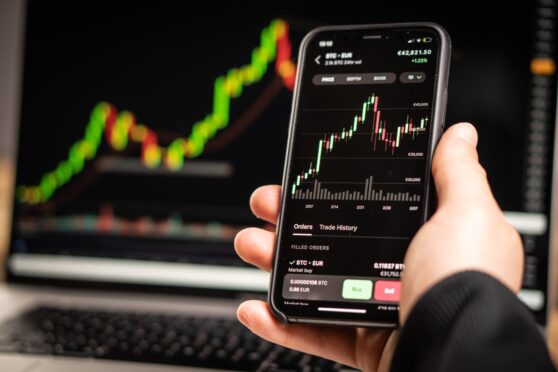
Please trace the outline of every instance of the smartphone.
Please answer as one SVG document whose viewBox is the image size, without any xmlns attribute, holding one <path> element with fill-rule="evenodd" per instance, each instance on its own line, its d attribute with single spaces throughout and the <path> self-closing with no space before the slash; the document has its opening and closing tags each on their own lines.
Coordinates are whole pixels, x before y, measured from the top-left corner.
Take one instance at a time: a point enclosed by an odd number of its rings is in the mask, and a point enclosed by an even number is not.
<svg viewBox="0 0 558 372">
<path fill-rule="evenodd" d="M 286 322 L 392 327 L 398 324 L 400 285 L 405 252 L 413 236 L 429 216 L 432 184 L 430 176 L 432 153 L 444 127 L 450 52 L 450 39 L 443 27 L 430 23 L 392 24 L 324 27 L 313 30 L 304 39 L 301 45 L 282 186 L 282 196 L 269 298 L 270 306 L 277 317 Z"/>
</svg>

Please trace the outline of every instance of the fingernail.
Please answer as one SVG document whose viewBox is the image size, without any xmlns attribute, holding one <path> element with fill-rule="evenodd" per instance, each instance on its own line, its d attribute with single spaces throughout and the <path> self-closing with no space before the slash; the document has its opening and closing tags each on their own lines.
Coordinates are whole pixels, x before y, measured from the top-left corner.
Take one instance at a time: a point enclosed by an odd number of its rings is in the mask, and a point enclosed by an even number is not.
<svg viewBox="0 0 558 372">
<path fill-rule="evenodd" d="M 244 307 L 244 303 L 243 303 L 241 304 L 240 304 L 237 310 L 237 317 L 240 322 L 245 326 L 248 328 L 250 328 L 250 322 L 249 318 L 246 314 L 246 311 L 242 308 Z"/>
<path fill-rule="evenodd" d="M 254 211 L 253 205 L 254 197 L 255 194 L 258 189 L 255 189 L 250 196 L 249 201 L 249 205 L 253 215 L 257 218 L 259 219 L 259 217 Z"/>
<path fill-rule="evenodd" d="M 472 124 L 466 123 L 460 123 L 452 126 L 452 134 L 457 137 L 466 141 L 475 147 L 477 146 L 478 138 L 476 131 Z"/>
</svg>

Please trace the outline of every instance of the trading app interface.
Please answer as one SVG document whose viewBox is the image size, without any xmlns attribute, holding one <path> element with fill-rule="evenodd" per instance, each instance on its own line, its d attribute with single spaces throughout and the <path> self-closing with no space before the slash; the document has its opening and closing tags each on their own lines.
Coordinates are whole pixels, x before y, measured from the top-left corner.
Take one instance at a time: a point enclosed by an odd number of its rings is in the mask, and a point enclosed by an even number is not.
<svg viewBox="0 0 558 372">
<path fill-rule="evenodd" d="M 428 149 L 431 133 L 438 63 L 439 35 L 431 28 L 343 31 L 319 33 L 309 40 L 302 73 L 288 178 L 286 186 L 285 214 L 282 222 L 278 275 L 285 275 L 277 299 L 288 314 L 307 316 L 320 312 L 326 317 L 356 317 L 389 320 L 396 320 L 404 252 L 424 217 Z"/>
</svg>

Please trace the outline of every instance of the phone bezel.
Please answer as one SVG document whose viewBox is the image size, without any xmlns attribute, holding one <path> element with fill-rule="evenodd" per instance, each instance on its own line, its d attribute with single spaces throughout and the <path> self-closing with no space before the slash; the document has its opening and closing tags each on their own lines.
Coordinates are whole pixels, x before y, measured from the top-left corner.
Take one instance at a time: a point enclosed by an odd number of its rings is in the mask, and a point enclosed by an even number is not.
<svg viewBox="0 0 558 372">
<path fill-rule="evenodd" d="M 369 320 L 358 321 L 343 319 L 304 317 L 293 317 L 279 310 L 274 301 L 276 289 L 278 259 L 283 215 L 288 194 L 286 186 L 290 170 L 293 140 L 295 129 L 303 67 L 306 61 L 306 51 L 309 41 L 321 32 L 342 31 L 406 29 L 428 28 L 437 33 L 440 41 L 438 53 L 438 59 L 433 106 L 432 128 L 428 147 L 427 162 L 427 170 L 431 169 L 432 156 L 435 148 L 440 138 L 444 128 L 447 97 L 447 90 L 449 74 L 449 60 L 451 52 L 451 45 L 450 38 L 446 30 L 440 25 L 429 22 L 405 23 L 332 26 L 320 27 L 312 30 L 302 40 L 299 51 L 295 88 L 292 102 L 288 137 L 287 141 L 285 162 L 283 167 L 282 188 L 279 216 L 276 227 L 276 236 L 274 248 L 272 272 L 270 278 L 270 290 L 268 294 L 268 302 L 272 311 L 276 317 L 285 323 L 308 323 L 313 324 L 392 328 L 397 327 L 398 322 L 389 322 Z M 425 198 L 422 222 L 426 221 L 432 209 L 432 181 L 430 176 L 425 178 Z"/>
</svg>

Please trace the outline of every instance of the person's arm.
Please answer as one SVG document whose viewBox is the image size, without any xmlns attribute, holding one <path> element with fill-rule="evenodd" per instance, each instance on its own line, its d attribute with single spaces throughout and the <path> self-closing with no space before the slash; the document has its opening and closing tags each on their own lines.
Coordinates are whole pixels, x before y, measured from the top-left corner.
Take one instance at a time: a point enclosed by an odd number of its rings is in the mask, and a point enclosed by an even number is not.
<svg viewBox="0 0 558 372">
<path fill-rule="evenodd" d="M 490 275 L 474 271 L 468 271 L 455 274 L 443 280 L 425 293 L 417 302 L 409 314 L 401 333 L 392 361 L 391 372 L 414 371 L 426 371 L 430 372 L 445 371 L 457 372 L 462 371 L 555 371 L 542 335 L 529 311 L 511 290 Z"/>
</svg>

